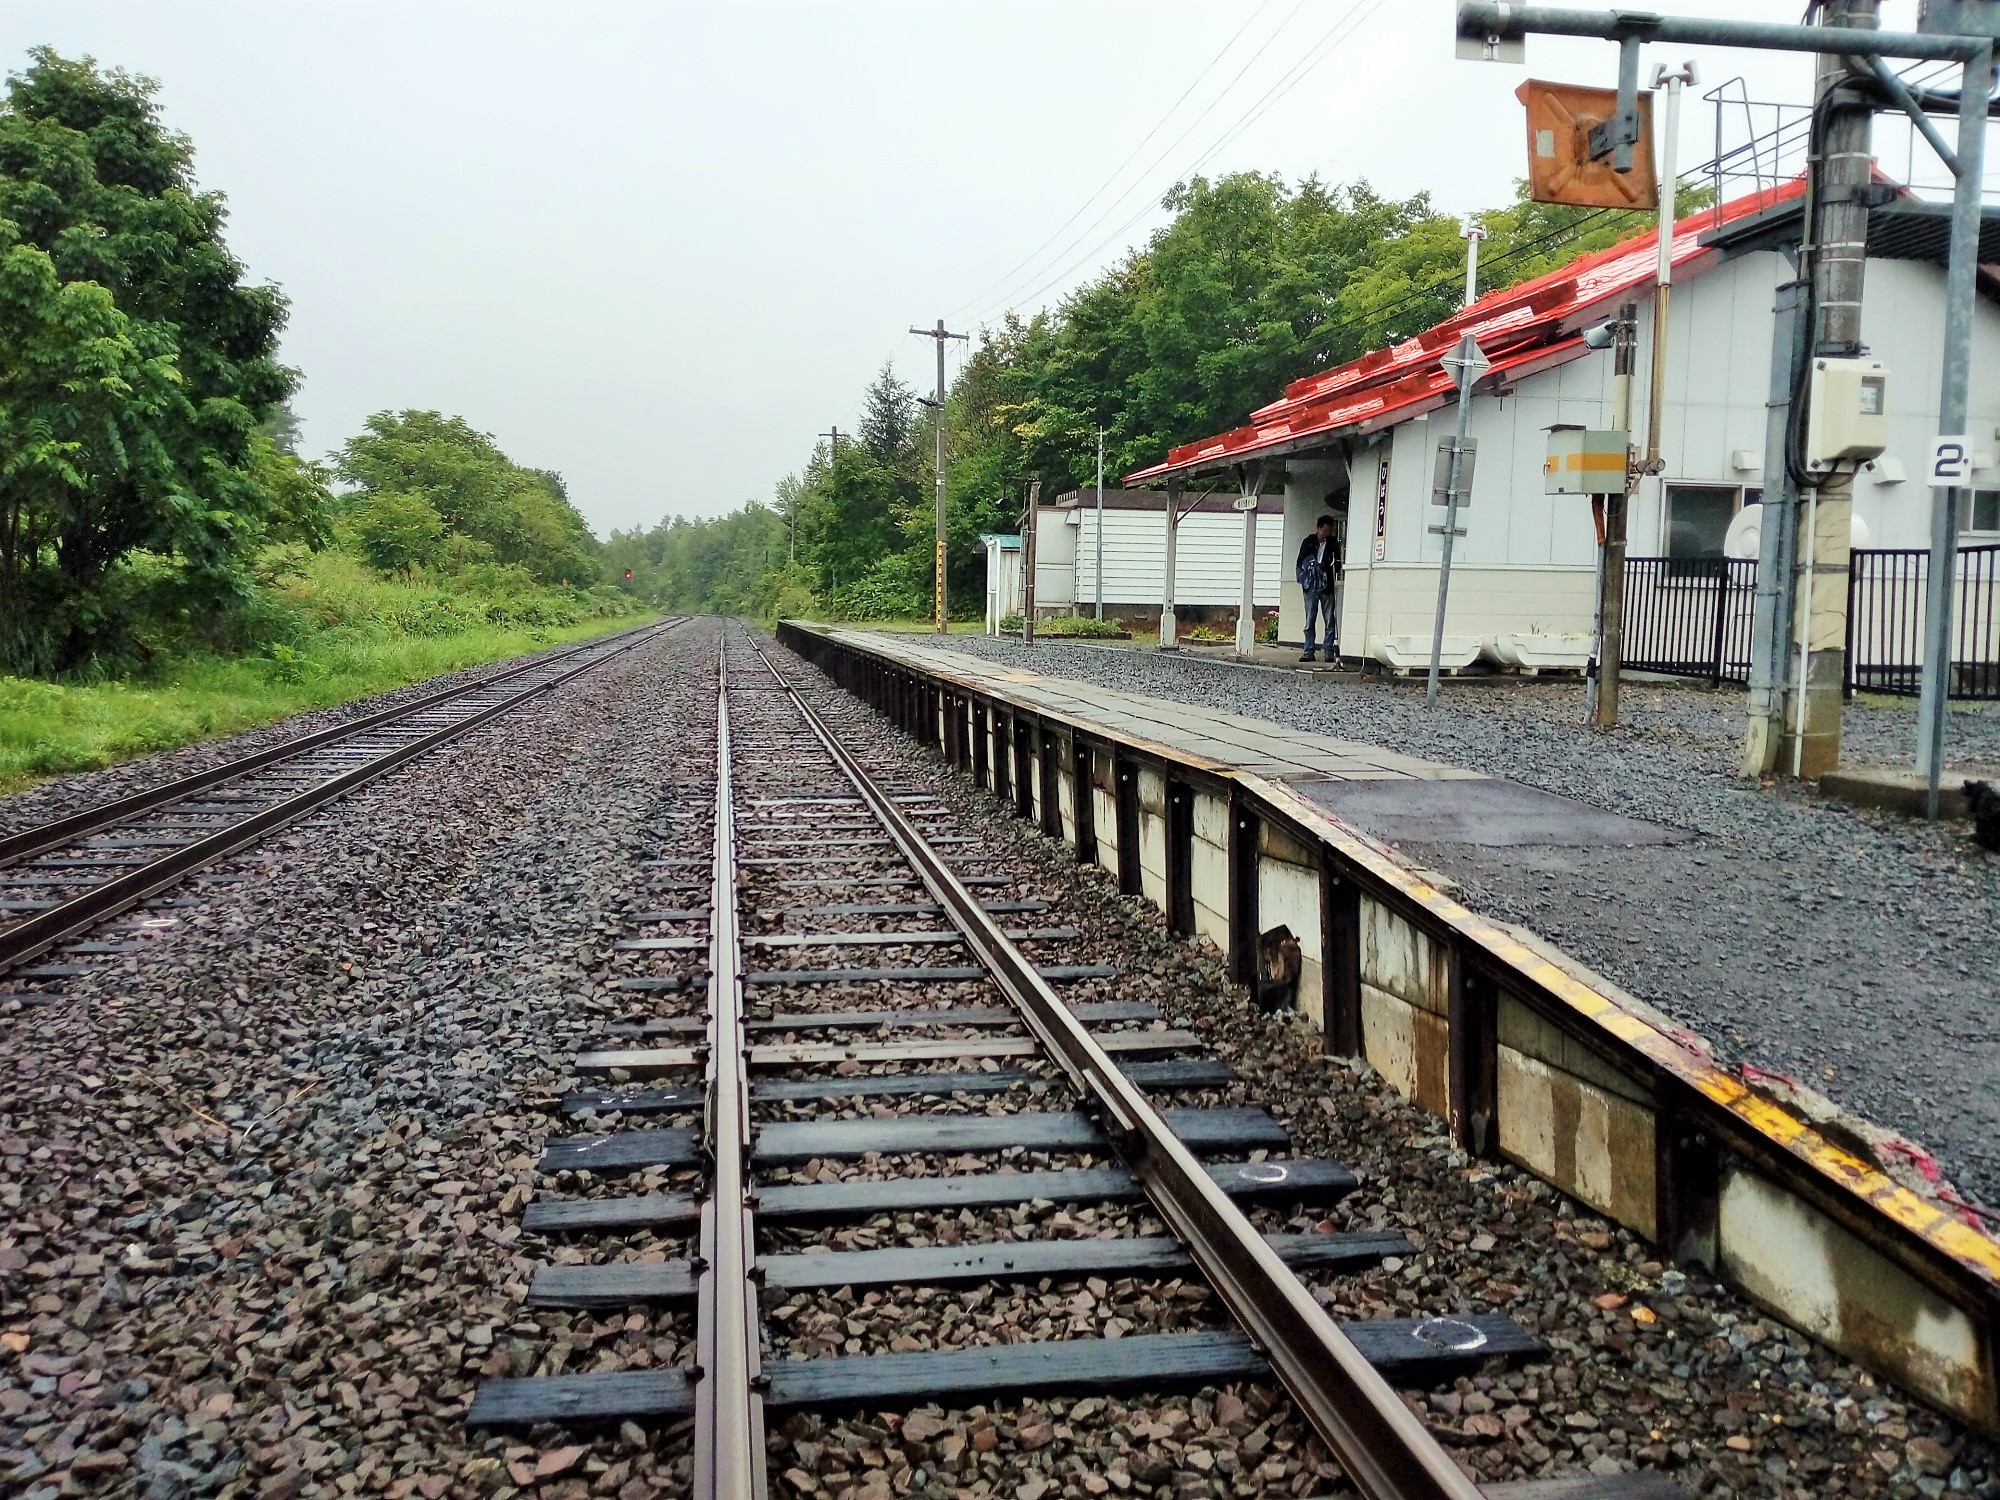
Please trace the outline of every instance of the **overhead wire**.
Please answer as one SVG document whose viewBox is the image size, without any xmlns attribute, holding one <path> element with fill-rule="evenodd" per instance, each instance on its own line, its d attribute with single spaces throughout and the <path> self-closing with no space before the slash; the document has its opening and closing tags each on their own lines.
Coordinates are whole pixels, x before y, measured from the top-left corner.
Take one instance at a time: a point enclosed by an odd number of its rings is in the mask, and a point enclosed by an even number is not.
<svg viewBox="0 0 2000 1500">
<path fill-rule="evenodd" d="M 1116 241 L 1148 214 L 1154 211 L 1158 204 L 1152 201 L 1146 201 L 1122 223 L 1076 260 L 1051 276 L 1040 285 L 1025 293 L 1012 293 L 1001 303 L 994 306 L 979 318 L 982 322 L 998 313 L 1006 310 L 1006 304 L 1031 301 L 1062 282 L 1083 266 L 1089 263 L 1106 248 Z M 1185 180 L 1223 144 L 1243 127 L 1247 118 L 1254 112 L 1259 113 L 1303 78 L 1304 73 L 1299 71 L 1299 63 L 1283 77 L 1290 80 L 1272 93 L 1261 96 L 1239 116 L 1230 126 L 1226 127 L 1222 138 L 1212 145 L 1188 167 L 1177 175 L 1178 180 Z M 1381 4 L 1383 0 L 1366 0 L 1368 10 L 1357 17 L 1356 12 L 1361 10 L 1364 0 L 1352 0 L 1346 10 L 1320 38 L 1304 50 L 1302 57 L 1311 58 L 1325 45 L 1329 50 L 1332 42 L 1344 39 Z M 1270 44 L 1297 11 L 1297 6 L 1273 34 L 1237 75 L 1240 79 L 1242 74 Z M 1203 116 L 1198 116 L 1166 150 L 1170 150 L 1188 135 Z M 1163 152 L 1147 169 L 1148 174 L 1165 159 L 1167 153 Z M 1065 253 L 1083 240 L 1080 236 L 1065 248 Z M 1345 26 L 1348 30 L 1339 37 L 1333 36 Z M 1224 96 L 1218 95 L 1216 100 L 1211 101 L 1210 109 Z M 1094 228 L 1096 223 L 1101 222 L 1105 215 L 1101 215 L 1090 227 Z M 1129 189 L 1118 201 L 1131 195 Z"/>
<path fill-rule="evenodd" d="M 1267 95 L 1220 138 L 1189 170 L 1196 170 L 1240 136 L 1331 55 L 1333 50 L 1371 17 L 1385 0 L 1368 0 L 1367 7 L 1355 16 L 1353 8 L 1322 36 L 1321 41 L 1308 49 L 1286 74 L 1282 76 Z"/>
<path fill-rule="evenodd" d="M 994 289 L 1004 285 L 1035 259 L 1106 191 L 1144 147 L 1159 131 L 1257 19 L 1276 0 L 1262 0 L 1258 5 L 1203 68 L 1138 141 L 1127 155 L 1071 215 L 1054 229 L 1044 241 L 987 286 L 947 314 L 949 318 L 980 302 Z"/>
<path fill-rule="evenodd" d="M 1304 7 L 1308 0 L 1297 0 L 1291 9 L 1230 79 L 1186 126 L 1141 171 L 1137 177 L 1052 258 L 1059 261 L 1066 257 L 1115 211 L 1150 180 L 1157 169 L 1207 117 L 1276 41 Z M 1070 272 L 1072 265 L 1030 293 L 1010 291 L 997 300 L 996 306 L 1029 300 Z M 1155 206 L 1149 199 L 1131 219 L 1082 257 L 1085 262 Z M 1361 0 L 1351 0 L 1350 11 Z M 1042 276 L 1045 268 L 1030 275 Z M 980 319 L 993 315 L 991 310 Z"/>
</svg>

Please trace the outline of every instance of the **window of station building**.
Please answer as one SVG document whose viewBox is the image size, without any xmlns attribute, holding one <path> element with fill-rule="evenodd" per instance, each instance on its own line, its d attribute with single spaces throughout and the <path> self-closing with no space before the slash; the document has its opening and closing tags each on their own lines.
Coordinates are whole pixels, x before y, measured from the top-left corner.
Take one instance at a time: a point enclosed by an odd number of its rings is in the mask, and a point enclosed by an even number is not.
<svg viewBox="0 0 2000 1500">
<path fill-rule="evenodd" d="M 1960 534 L 1985 539 L 2000 539 L 2000 490 L 1975 490 L 1960 496 Z"/>
<path fill-rule="evenodd" d="M 1669 483 L 1665 489 L 1664 554 L 1669 559 L 1668 576 L 1713 572 L 1700 564 L 1719 563 L 1725 557 L 1724 542 L 1730 524 L 1744 505 L 1761 503 L 1761 489 L 1727 485 Z"/>
</svg>

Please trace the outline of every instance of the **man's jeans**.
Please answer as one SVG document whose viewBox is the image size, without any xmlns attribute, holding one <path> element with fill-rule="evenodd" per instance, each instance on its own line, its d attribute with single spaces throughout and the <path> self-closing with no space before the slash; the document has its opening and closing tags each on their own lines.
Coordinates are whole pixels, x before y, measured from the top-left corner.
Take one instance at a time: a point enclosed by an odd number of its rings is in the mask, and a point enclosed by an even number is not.
<svg viewBox="0 0 2000 1500">
<path fill-rule="evenodd" d="M 1315 619 L 1323 621 L 1325 645 L 1330 654 L 1334 649 L 1336 640 L 1335 595 L 1331 589 L 1323 592 L 1309 592 L 1304 595 L 1305 614 L 1304 637 L 1305 651 L 1315 651 Z"/>
</svg>

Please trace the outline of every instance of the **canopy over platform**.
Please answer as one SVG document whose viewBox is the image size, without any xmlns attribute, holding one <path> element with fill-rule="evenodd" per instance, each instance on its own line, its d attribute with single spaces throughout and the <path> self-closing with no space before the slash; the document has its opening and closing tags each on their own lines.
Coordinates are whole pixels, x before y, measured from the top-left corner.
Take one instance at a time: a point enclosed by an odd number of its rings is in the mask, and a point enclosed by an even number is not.
<svg viewBox="0 0 2000 1500">
<path fill-rule="evenodd" d="M 1507 381 L 1588 353 L 1580 332 L 1603 316 L 1611 305 L 1651 285 L 1656 269 L 1656 231 L 1649 231 L 1513 287 L 1489 293 L 1424 334 L 1289 385 L 1281 398 L 1252 413 L 1249 425 L 1174 448 L 1165 461 L 1126 476 L 1124 484 L 1133 485 L 1218 472 L 1243 462 L 1320 452 L 1443 406 L 1455 399 L 1454 375 L 1438 362 L 1470 331 L 1492 363 L 1474 391 L 1491 390 Z M 1793 208 L 1805 193 L 1802 178 L 1679 218 L 1673 235 L 1672 258 L 1678 277 L 1697 274 L 1724 254 L 1713 232 L 1747 219 Z"/>
</svg>

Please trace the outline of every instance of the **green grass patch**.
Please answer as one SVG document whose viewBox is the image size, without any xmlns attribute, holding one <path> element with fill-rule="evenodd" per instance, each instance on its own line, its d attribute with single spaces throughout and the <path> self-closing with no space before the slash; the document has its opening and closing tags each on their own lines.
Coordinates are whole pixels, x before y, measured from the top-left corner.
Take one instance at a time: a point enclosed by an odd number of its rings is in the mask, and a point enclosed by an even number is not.
<svg viewBox="0 0 2000 1500">
<path fill-rule="evenodd" d="M 329 555 L 277 585 L 259 607 L 282 611 L 286 626 L 251 654 L 192 653 L 161 658 L 145 676 L 80 685 L 0 676 L 0 794 L 15 792 L 43 778 L 103 768 L 136 757 L 263 725 L 295 713 L 352 702 L 442 675 L 630 627 L 651 613 L 601 593 L 574 599 L 525 591 L 506 578 L 501 589 L 466 588 L 463 580 L 381 580 L 343 558 Z"/>
</svg>

